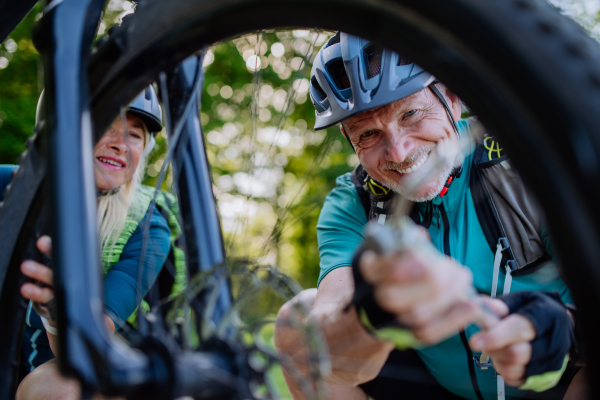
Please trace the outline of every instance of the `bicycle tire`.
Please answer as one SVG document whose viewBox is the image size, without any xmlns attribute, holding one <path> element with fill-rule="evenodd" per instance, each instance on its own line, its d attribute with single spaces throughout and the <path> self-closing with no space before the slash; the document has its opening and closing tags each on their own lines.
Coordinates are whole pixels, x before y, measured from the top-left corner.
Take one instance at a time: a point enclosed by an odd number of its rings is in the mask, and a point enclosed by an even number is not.
<svg viewBox="0 0 600 400">
<path fill-rule="evenodd" d="M 592 375 L 600 370 L 595 360 L 600 353 L 600 347 L 591 339 L 600 334 L 600 324 L 596 322 L 594 306 L 600 304 L 600 274 L 595 267 L 600 251 L 596 244 L 600 238 L 600 228 L 593 223 L 599 220 L 598 200 L 600 196 L 588 182 L 597 182 L 599 177 L 600 129 L 600 47 L 573 22 L 559 15 L 558 11 L 542 0 L 424 0 L 417 2 L 406 0 L 352 0 L 229 0 L 211 1 L 176 0 L 169 2 L 144 2 L 125 26 L 116 29 L 115 34 L 100 47 L 90 63 L 90 86 L 94 95 L 92 107 L 95 132 L 102 132 L 117 114 L 119 104 L 125 104 L 156 78 L 159 72 L 168 70 L 200 47 L 247 31 L 293 26 L 310 26 L 343 30 L 378 41 L 383 45 L 407 55 L 442 80 L 463 99 L 509 150 L 523 176 L 543 202 L 560 256 L 565 262 L 565 271 L 582 317 Z M 401 44 L 395 43 L 396 36 L 406 38 Z M 600 389 L 591 379 L 596 394 Z"/>
<path fill-rule="evenodd" d="M 366 1 L 312 0 L 232 0 L 208 1 L 179 0 L 170 2 L 152 1 L 141 8 L 111 41 L 123 45 L 121 55 L 104 64 L 97 59 L 95 65 L 112 65 L 104 77 L 90 82 L 94 94 L 93 113 L 97 131 L 101 131 L 116 113 L 113 104 L 122 104 L 155 78 L 160 70 L 167 70 L 199 47 L 251 30 L 295 26 L 308 26 L 342 30 L 377 41 L 387 47 L 407 55 L 444 82 L 466 102 L 492 133 L 500 138 L 511 154 L 526 181 L 542 201 L 559 255 L 565 262 L 565 275 L 571 286 L 582 320 L 586 350 L 590 356 L 589 373 L 600 373 L 600 366 L 595 361 L 600 354 L 600 345 L 592 339 L 600 335 L 595 309 L 600 303 L 600 273 L 595 266 L 600 256 L 599 241 L 600 194 L 590 182 L 599 182 L 600 126 L 600 46 L 573 21 L 560 15 L 556 8 L 543 0 L 423 0 Z M 145 65 L 147 73 L 140 73 L 139 65 Z M 90 76 L 98 77 L 92 66 Z M 401 44 L 394 41 L 398 37 L 404 38 Z M 600 385 L 595 385 L 596 393 L 600 393 Z"/>
<path fill-rule="evenodd" d="M 31 249 L 39 232 L 38 220 L 43 204 L 43 197 L 39 192 L 43 190 L 43 184 L 46 173 L 46 166 L 41 148 L 41 135 L 35 135 L 28 140 L 26 149 L 19 159 L 19 168 L 12 173 L 13 182 L 4 191 L 4 201 L 0 208 L 0 252 L 3 256 L 0 260 L 0 317 L 5 328 L 0 331 L 0 368 L 3 372 L 0 377 L 0 399 L 12 398 L 22 365 L 18 360 L 20 359 L 20 346 L 27 302 L 20 294 L 20 287 L 27 280 L 20 272 L 20 265 L 25 256 L 31 256 Z"/>
</svg>

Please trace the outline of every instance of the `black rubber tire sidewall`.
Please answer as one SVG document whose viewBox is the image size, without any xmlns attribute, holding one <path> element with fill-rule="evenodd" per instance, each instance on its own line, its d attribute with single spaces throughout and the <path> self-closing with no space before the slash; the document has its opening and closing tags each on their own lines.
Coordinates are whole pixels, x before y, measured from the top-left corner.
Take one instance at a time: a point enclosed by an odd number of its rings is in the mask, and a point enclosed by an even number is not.
<svg viewBox="0 0 600 400">
<path fill-rule="evenodd" d="M 251 1 L 229 0 L 207 1 L 182 0 L 169 2 L 155 1 L 140 9 L 120 37 L 126 45 L 126 52 L 108 72 L 102 82 L 91 82 L 95 95 L 93 110 L 99 130 L 110 119 L 111 103 L 128 101 L 163 70 L 171 68 L 194 50 L 206 44 L 255 29 L 294 26 L 314 26 L 345 31 L 380 41 L 383 45 L 406 54 L 443 81 L 464 100 L 509 150 L 521 173 L 542 200 L 567 278 L 582 316 L 587 338 L 592 339 L 600 335 L 595 309 L 600 303 L 600 274 L 596 265 L 600 257 L 599 194 L 595 187 L 600 175 L 600 47 L 574 23 L 561 16 L 554 8 L 543 0 L 363 0 L 271 0 Z M 585 347 L 590 355 L 592 374 L 599 371 L 595 361 L 600 354 L 600 345 L 588 339 Z"/>
</svg>

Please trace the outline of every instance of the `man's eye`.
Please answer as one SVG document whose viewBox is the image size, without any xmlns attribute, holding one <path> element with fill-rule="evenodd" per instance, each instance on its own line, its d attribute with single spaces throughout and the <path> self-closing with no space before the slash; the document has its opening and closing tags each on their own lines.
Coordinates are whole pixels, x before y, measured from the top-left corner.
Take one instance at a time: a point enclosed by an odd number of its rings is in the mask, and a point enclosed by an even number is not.
<svg viewBox="0 0 600 400">
<path fill-rule="evenodd" d="M 361 135 L 363 138 L 367 138 L 371 136 L 376 132 L 373 131 L 369 131 L 365 132 Z"/>
<path fill-rule="evenodd" d="M 415 114 L 416 112 L 416 110 L 411 110 L 407 112 L 404 115 L 407 117 L 409 117 Z"/>
</svg>

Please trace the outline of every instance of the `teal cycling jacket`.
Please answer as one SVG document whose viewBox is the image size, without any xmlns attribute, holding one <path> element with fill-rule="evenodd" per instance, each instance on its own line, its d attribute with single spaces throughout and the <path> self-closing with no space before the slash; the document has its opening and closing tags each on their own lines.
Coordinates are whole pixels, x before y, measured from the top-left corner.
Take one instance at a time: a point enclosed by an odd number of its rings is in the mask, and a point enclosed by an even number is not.
<svg viewBox="0 0 600 400">
<path fill-rule="evenodd" d="M 494 257 L 478 220 L 469 185 L 470 169 L 475 148 L 473 143 L 469 156 L 465 158 L 462 176 L 454 181 L 443 198 L 437 197 L 432 200 L 434 207 L 434 218 L 428 230 L 434 245 L 442 253 L 448 254 L 472 271 L 475 287 L 480 293 L 489 295 L 491 291 Z M 320 258 L 320 273 L 318 285 L 328 273 L 337 268 L 351 266 L 354 253 L 363 240 L 363 231 L 368 220 L 355 186 L 351 180 L 351 173 L 336 178 L 336 186 L 326 198 L 317 226 L 317 230 Z M 468 356 L 466 345 L 458 333 L 436 345 L 417 350 L 419 356 L 439 383 L 455 394 L 465 398 L 477 400 L 471 381 L 468 364 L 473 362 Z M 527 275 L 513 277 L 511 292 L 525 290 L 559 292 L 565 305 L 573 303 L 570 291 L 558 274 L 556 254 L 545 226 L 539 226 L 539 231 L 546 250 L 554 260 L 537 271 Z M 476 379 L 484 399 L 497 399 L 497 386 L 494 369 L 481 370 L 475 366 Z M 522 397 L 525 392 L 506 386 L 507 399 Z M 460 119 L 457 124 L 462 134 L 470 134 L 468 122 Z M 465 328 L 466 340 L 480 329 L 473 325 Z M 449 230 L 449 248 L 444 248 L 444 230 Z M 505 275 L 501 274 L 498 285 L 498 293 L 502 293 Z M 421 218 L 425 212 L 426 203 L 418 203 Z"/>
</svg>

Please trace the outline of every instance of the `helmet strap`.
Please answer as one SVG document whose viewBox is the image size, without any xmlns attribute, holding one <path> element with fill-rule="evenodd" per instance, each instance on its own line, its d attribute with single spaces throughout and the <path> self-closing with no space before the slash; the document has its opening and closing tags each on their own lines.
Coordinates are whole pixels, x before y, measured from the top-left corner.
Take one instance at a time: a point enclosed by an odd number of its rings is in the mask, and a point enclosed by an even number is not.
<svg viewBox="0 0 600 400">
<path fill-rule="evenodd" d="M 342 123 L 340 123 L 340 129 L 343 135 L 347 140 L 350 145 L 355 153 L 356 153 L 356 151 L 346 132 L 344 128 Z"/>
<path fill-rule="evenodd" d="M 430 89 L 439 100 L 444 107 L 451 124 L 458 138 L 460 138 L 460 134 L 455 120 L 453 116 L 450 108 L 446 100 L 439 90 L 434 84 L 440 81 L 434 81 L 429 87 Z M 453 170 L 439 194 L 441 198 L 446 194 L 450 186 L 454 180 L 460 178 L 461 174 L 462 176 L 463 169 L 462 165 L 454 168 Z"/>
<path fill-rule="evenodd" d="M 439 100 L 444 107 L 446 111 L 448 117 L 455 132 L 457 136 L 457 138 L 460 138 L 460 135 L 457 126 L 456 122 L 453 116 L 450 108 L 446 100 L 439 90 L 434 84 L 440 81 L 435 82 L 435 80 L 429 87 L 430 89 Z"/>
<path fill-rule="evenodd" d="M 149 133 L 149 138 L 148 142 L 145 147 L 142 153 L 141 158 L 145 158 L 153 149 L 155 146 L 156 142 L 153 133 Z"/>
</svg>

